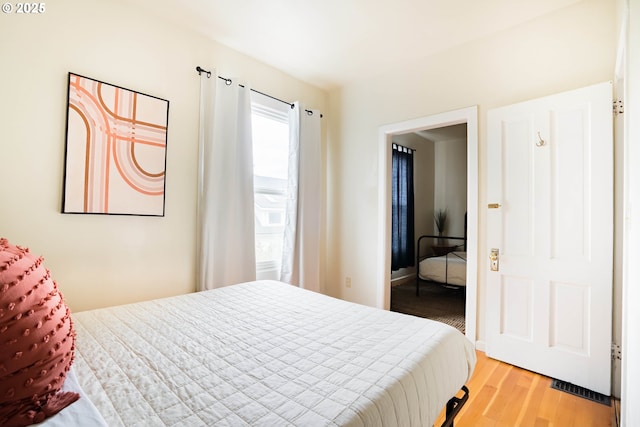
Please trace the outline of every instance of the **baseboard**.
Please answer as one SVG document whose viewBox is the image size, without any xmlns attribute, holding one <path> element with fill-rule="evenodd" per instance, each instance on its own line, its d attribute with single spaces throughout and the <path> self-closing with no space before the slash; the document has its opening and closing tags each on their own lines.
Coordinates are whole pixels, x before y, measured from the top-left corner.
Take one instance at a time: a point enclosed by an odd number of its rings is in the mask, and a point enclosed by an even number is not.
<svg viewBox="0 0 640 427">
<path fill-rule="evenodd" d="M 476 351 L 477 350 L 486 353 L 486 342 L 485 342 L 482 340 L 477 340 L 475 344 Z"/>
<path fill-rule="evenodd" d="M 411 274 L 403 276 L 402 276 L 391 280 L 391 286 L 396 286 L 401 285 L 415 281 L 416 276 L 414 275 L 416 274 Z"/>
</svg>

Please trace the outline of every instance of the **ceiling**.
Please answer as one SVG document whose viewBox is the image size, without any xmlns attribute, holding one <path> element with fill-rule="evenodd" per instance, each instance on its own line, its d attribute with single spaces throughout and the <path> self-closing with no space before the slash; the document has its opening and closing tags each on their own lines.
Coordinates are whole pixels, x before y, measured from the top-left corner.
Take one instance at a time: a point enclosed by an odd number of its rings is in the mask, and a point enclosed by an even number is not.
<svg viewBox="0 0 640 427">
<path fill-rule="evenodd" d="M 467 135 L 467 123 L 462 124 L 454 125 L 443 127 L 414 132 L 419 136 L 430 141 L 437 142 L 441 141 L 445 141 L 457 139 L 466 139 Z"/>
<path fill-rule="evenodd" d="M 125 0 L 128 6 L 137 5 L 148 14 L 153 14 L 176 25 L 186 26 L 222 44 L 281 70 L 299 79 L 324 89 L 332 89 L 354 80 L 360 75 L 382 73 L 394 66 L 411 62 L 446 49 L 520 24 L 583 0 L 325 0 Z"/>
</svg>

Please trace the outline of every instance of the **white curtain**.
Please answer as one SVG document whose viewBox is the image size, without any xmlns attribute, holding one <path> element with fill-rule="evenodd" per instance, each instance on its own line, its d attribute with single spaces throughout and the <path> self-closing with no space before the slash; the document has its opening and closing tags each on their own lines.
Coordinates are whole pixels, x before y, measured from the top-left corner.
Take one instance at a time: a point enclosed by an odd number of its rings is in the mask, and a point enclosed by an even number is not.
<svg viewBox="0 0 640 427">
<path fill-rule="evenodd" d="M 211 77 L 201 76 L 201 86 L 198 188 L 198 279 L 197 290 L 204 290 L 252 280 L 256 278 L 254 230 L 253 164 L 252 149 L 250 89 L 240 87 L 234 79 L 230 85 L 213 71 Z"/>
<path fill-rule="evenodd" d="M 321 175 L 321 151 L 320 142 L 321 138 L 320 115 L 318 111 L 307 112 L 296 102 L 289 115 L 290 141 L 288 192 L 281 276 L 282 281 L 296 285 L 302 288 L 320 292 L 320 243 L 322 198 Z"/>
</svg>

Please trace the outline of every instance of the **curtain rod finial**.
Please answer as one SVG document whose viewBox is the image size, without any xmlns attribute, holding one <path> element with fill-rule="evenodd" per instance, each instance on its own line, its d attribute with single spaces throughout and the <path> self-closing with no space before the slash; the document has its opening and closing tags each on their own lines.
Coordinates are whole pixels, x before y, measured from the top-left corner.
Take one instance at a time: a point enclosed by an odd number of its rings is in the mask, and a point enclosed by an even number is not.
<svg viewBox="0 0 640 427">
<path fill-rule="evenodd" d="M 206 70 L 202 68 L 199 65 L 198 67 L 197 65 L 196 70 L 200 76 L 203 72 L 206 73 L 208 79 L 209 78 L 211 77 L 211 71 Z"/>
</svg>

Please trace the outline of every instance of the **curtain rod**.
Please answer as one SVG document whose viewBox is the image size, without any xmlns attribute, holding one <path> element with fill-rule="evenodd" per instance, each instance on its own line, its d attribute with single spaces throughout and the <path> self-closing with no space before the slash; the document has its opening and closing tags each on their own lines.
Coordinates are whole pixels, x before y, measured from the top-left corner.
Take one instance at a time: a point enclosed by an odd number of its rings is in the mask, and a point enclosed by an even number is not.
<svg viewBox="0 0 640 427">
<path fill-rule="evenodd" d="M 257 90 L 252 88 L 250 90 L 257 93 L 277 101 L 287 104 L 292 109 L 294 108 L 294 104 L 288 102 L 275 97 Z M 210 79 L 212 72 L 204 69 L 197 65 L 196 70 L 200 76 L 203 72 L 208 76 L 206 77 Z M 218 76 L 219 79 L 224 80 L 227 85 L 232 85 L 232 79 L 227 78 L 220 76 Z M 313 115 L 313 111 L 305 109 L 308 115 Z M 245 86 L 239 83 L 239 86 L 244 88 Z M 320 118 L 324 118 L 322 114 L 320 114 Z"/>
<path fill-rule="evenodd" d="M 392 143 L 392 148 L 399 147 L 397 148 L 401 151 L 407 150 L 407 152 L 409 151 L 413 152 L 417 151 L 417 149 L 404 146 L 400 144 L 396 143 Z"/>
</svg>

